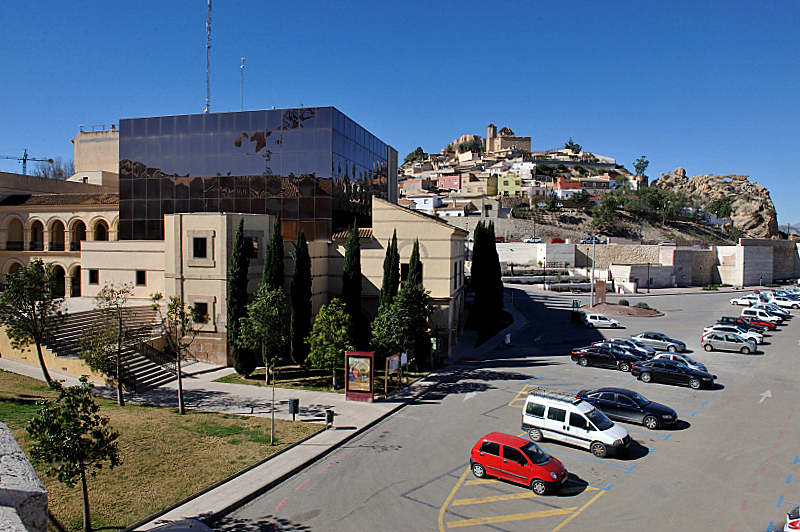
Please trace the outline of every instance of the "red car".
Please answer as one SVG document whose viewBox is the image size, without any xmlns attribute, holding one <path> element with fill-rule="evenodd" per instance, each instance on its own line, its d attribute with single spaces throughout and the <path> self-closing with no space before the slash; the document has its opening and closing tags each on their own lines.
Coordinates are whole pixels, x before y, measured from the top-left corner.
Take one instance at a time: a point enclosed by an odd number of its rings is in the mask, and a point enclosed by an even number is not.
<svg viewBox="0 0 800 532">
<path fill-rule="evenodd" d="M 501 243 L 505 242 L 505 237 L 503 236 L 496 236 L 495 238 L 495 242 Z"/>
<path fill-rule="evenodd" d="M 479 478 L 490 476 L 526 486 L 539 496 L 560 487 L 566 480 L 569 473 L 560 461 L 552 457 L 534 443 L 528 440 L 508 434 L 493 432 L 480 439 L 472 449 L 470 460 L 471 468 L 474 475 Z"/>
<path fill-rule="evenodd" d="M 565 240 L 561 238 L 551 238 L 550 241 L 550 243 L 565 243 Z"/>
<path fill-rule="evenodd" d="M 763 327 L 769 330 L 775 330 L 777 326 L 773 323 L 753 318 L 742 318 L 750 324 L 758 326 Z"/>
</svg>

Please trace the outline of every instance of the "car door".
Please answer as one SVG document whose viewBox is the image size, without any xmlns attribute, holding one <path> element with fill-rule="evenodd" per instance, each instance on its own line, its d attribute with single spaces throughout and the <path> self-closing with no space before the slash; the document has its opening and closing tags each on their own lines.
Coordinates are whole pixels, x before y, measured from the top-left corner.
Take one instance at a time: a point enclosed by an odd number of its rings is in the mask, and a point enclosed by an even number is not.
<svg viewBox="0 0 800 532">
<path fill-rule="evenodd" d="M 594 364 L 599 367 L 610 368 L 616 368 L 616 361 L 613 356 L 607 350 L 598 349 L 595 358 Z"/>
<path fill-rule="evenodd" d="M 670 377 L 666 362 L 662 359 L 653 362 L 651 366 L 651 372 L 652 380 L 659 382 L 670 382 Z"/>
<path fill-rule="evenodd" d="M 491 476 L 502 478 L 505 478 L 505 474 L 502 466 L 502 461 L 499 443 L 488 441 L 484 441 L 481 446 L 479 453 L 481 463 L 486 469 L 487 473 Z"/>
<path fill-rule="evenodd" d="M 545 436 L 553 440 L 561 441 L 565 441 L 567 413 L 566 409 L 553 406 L 549 406 L 544 423 Z"/>
<path fill-rule="evenodd" d="M 590 395 L 591 403 L 599 410 L 604 413 L 607 417 L 612 418 L 616 417 L 617 411 L 616 394 L 611 392 L 601 392 Z"/>
<path fill-rule="evenodd" d="M 739 351 L 744 344 L 739 336 L 732 334 L 725 334 L 725 341 L 726 349 L 733 351 Z"/>
<path fill-rule="evenodd" d="M 619 419 L 640 423 L 644 417 L 640 407 L 630 398 L 622 394 L 616 394 L 616 407 Z"/>
<path fill-rule="evenodd" d="M 591 437 L 588 430 L 589 425 L 587 419 L 581 414 L 574 412 L 569 412 L 569 421 L 566 427 L 565 441 L 570 444 L 586 448 L 590 447 L 591 441 Z"/>
<path fill-rule="evenodd" d="M 529 478 L 531 473 L 531 469 L 528 460 L 521 451 L 513 447 L 506 445 L 502 445 L 502 464 L 505 474 L 505 478 L 513 482 L 525 485 L 529 484 Z"/>
</svg>

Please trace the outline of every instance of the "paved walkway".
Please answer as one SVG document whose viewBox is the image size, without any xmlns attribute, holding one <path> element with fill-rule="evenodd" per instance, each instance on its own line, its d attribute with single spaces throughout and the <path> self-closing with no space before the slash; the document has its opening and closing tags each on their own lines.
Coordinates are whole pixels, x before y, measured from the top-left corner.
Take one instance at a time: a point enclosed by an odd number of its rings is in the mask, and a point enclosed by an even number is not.
<svg viewBox="0 0 800 532">
<path fill-rule="evenodd" d="M 480 359 L 493 349 L 501 348 L 506 334 L 514 336 L 528 324 L 516 309 L 511 309 L 515 321 L 510 327 L 475 349 L 476 333 L 469 331 L 464 332 L 445 367 L 385 398 L 372 403 L 346 401 L 344 394 L 275 388 L 275 418 L 293 419 L 287 408 L 290 397 L 299 399 L 300 411 L 296 421 L 319 423 L 321 430 L 305 440 L 256 464 L 232 477 L 186 499 L 141 522 L 131 526 L 125 531 L 146 531 L 166 523 L 187 518 L 195 518 L 212 522 L 248 502 L 355 437 L 435 387 L 454 369 L 452 365 L 463 358 Z M 184 367 L 184 400 L 186 408 L 243 415 L 271 416 L 272 389 L 247 385 L 213 382 L 218 378 L 233 373 L 234 369 L 193 362 Z M 170 384 L 133 396 L 126 396 L 126 400 L 173 407 L 177 407 L 177 383 Z M 0 358 L 0 369 L 43 379 L 40 366 Z M 50 371 L 52 377 L 69 385 L 77 384 L 77 378 L 55 371 Z M 97 385 L 98 394 L 112 398 L 116 397 L 115 389 Z M 325 431 L 326 409 L 334 412 L 334 425 Z M 506 309 L 510 307 L 509 291 L 514 289 L 506 289 Z"/>
</svg>

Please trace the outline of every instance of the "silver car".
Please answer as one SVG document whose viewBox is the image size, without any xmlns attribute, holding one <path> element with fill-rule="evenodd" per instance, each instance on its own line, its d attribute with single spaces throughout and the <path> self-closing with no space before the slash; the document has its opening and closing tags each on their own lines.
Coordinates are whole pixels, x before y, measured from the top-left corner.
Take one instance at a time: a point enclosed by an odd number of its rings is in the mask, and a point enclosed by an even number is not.
<svg viewBox="0 0 800 532">
<path fill-rule="evenodd" d="M 685 343 L 681 341 L 672 339 L 662 333 L 650 332 L 646 332 L 631 336 L 631 339 L 635 340 L 645 345 L 653 348 L 657 350 L 664 350 L 672 352 L 681 352 L 685 351 L 686 347 Z"/>
<path fill-rule="evenodd" d="M 704 329 L 703 336 L 713 332 L 730 333 L 737 334 L 757 344 L 763 343 L 763 335 L 759 333 L 744 330 L 741 327 L 730 325 L 715 324 Z"/>
<path fill-rule="evenodd" d="M 648 358 L 652 358 L 655 354 L 655 350 L 651 347 L 645 345 L 637 341 L 630 338 L 612 338 L 607 341 L 614 343 L 620 344 L 632 350 L 636 350 L 637 351 Z"/>
<path fill-rule="evenodd" d="M 662 353 L 655 356 L 653 360 L 659 359 L 662 360 L 671 360 L 686 365 L 691 369 L 695 369 L 704 372 L 708 372 L 707 367 L 703 364 L 694 360 L 687 355 L 674 353 Z"/>
<path fill-rule="evenodd" d="M 702 337 L 701 343 L 706 351 L 720 350 L 729 351 L 737 351 L 743 354 L 756 353 L 756 344 L 737 334 L 717 332 L 713 332 Z"/>
</svg>

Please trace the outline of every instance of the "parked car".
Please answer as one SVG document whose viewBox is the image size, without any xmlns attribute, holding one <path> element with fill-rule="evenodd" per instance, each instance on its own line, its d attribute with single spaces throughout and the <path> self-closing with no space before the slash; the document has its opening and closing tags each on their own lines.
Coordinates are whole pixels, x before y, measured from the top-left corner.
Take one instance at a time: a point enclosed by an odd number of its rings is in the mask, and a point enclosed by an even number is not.
<svg viewBox="0 0 800 532">
<path fill-rule="evenodd" d="M 651 430 L 675 424 L 678 420 L 678 416 L 675 410 L 662 404 L 651 401 L 634 391 L 621 388 L 599 388 L 592 390 L 583 390 L 578 392 L 578 397 L 594 406 L 612 420 L 624 421 L 643 424 Z"/>
<path fill-rule="evenodd" d="M 791 315 L 790 311 L 780 307 L 778 305 L 771 303 L 760 303 L 753 306 L 753 308 L 765 310 L 769 313 L 779 317 L 786 318 L 790 317 Z"/>
<path fill-rule="evenodd" d="M 754 294 L 747 294 L 730 300 L 730 304 L 737 305 L 750 306 L 761 302 L 758 296 Z"/>
<path fill-rule="evenodd" d="M 562 238 L 551 238 L 550 241 L 550 243 L 565 243 L 565 240 Z"/>
<path fill-rule="evenodd" d="M 653 359 L 664 360 L 669 360 L 681 363 L 692 369 L 694 369 L 705 372 L 708 372 L 707 367 L 703 364 L 694 360 L 687 355 L 675 353 L 662 353 L 655 356 Z"/>
<path fill-rule="evenodd" d="M 800 302 L 794 299 L 791 299 L 785 296 L 778 295 L 771 297 L 771 303 L 785 309 L 786 308 L 796 309 L 800 308 Z"/>
<path fill-rule="evenodd" d="M 745 338 L 740 335 L 733 333 L 712 332 L 702 337 L 701 344 L 705 350 L 709 352 L 714 350 L 733 351 L 737 351 L 746 354 L 755 353 L 757 349 L 754 342 Z"/>
<path fill-rule="evenodd" d="M 542 241 L 541 237 L 531 237 L 523 239 L 523 242 L 528 243 L 541 243 Z"/>
<path fill-rule="evenodd" d="M 653 382 L 657 382 L 687 385 L 693 389 L 698 389 L 703 386 L 711 387 L 717 377 L 708 373 L 692 369 L 678 362 L 663 360 L 652 360 L 634 364 L 631 371 L 633 375 L 646 383 Z"/>
<path fill-rule="evenodd" d="M 494 432 L 486 435 L 475 444 L 471 452 L 470 459 L 471 468 L 474 475 L 479 478 L 490 476 L 526 486 L 539 496 L 557 489 L 568 479 L 568 472 L 560 461 L 552 457 L 535 443 L 516 436 Z"/>
<path fill-rule="evenodd" d="M 545 438 L 586 448 L 599 458 L 612 454 L 622 454 L 630 445 L 631 439 L 626 429 L 616 425 L 600 411 L 574 394 L 559 391 L 536 388 L 530 392 L 523 407 L 522 420 L 522 429 L 527 431 L 531 440 L 540 441 Z"/>
<path fill-rule="evenodd" d="M 571 359 L 584 367 L 589 365 L 608 368 L 614 368 L 624 372 L 629 371 L 632 363 L 640 361 L 638 357 L 626 353 L 621 350 L 614 348 L 587 346 L 588 347 L 577 348 L 572 350 Z"/>
<path fill-rule="evenodd" d="M 656 351 L 651 347 L 645 345 L 638 341 L 631 338 L 612 338 L 607 341 L 628 347 L 628 348 L 637 350 L 647 358 L 651 358 L 655 355 Z"/>
<path fill-rule="evenodd" d="M 783 531 L 789 531 L 800 530 L 800 506 L 796 506 L 787 513 L 786 521 L 784 526 Z"/>
<path fill-rule="evenodd" d="M 756 344 L 763 343 L 763 334 L 745 330 L 737 326 L 731 325 L 724 325 L 716 324 L 711 326 L 704 328 L 703 335 L 706 335 L 712 332 L 728 333 L 737 334 L 742 337 L 751 341 Z"/>
<path fill-rule="evenodd" d="M 740 317 L 723 317 L 717 320 L 717 323 L 723 325 L 731 325 L 739 327 L 743 329 L 763 334 L 769 327 L 748 322 L 748 321 Z M 772 324 L 768 324 L 774 329 L 775 328 Z"/>
<path fill-rule="evenodd" d="M 634 357 L 639 360 L 648 360 L 652 357 L 640 351 L 621 344 L 605 340 L 603 341 L 598 341 L 591 344 L 594 347 L 598 347 L 618 349 L 619 350 Z"/>
<path fill-rule="evenodd" d="M 587 313 L 584 317 L 583 322 L 584 326 L 591 328 L 603 327 L 618 328 L 621 326 L 619 321 L 605 316 L 601 314 L 597 314 Z"/>
<path fill-rule="evenodd" d="M 606 244 L 607 240 L 602 239 L 596 236 L 592 237 L 585 237 L 580 240 L 580 244 Z"/>
<path fill-rule="evenodd" d="M 495 242 L 500 243 L 504 243 L 505 241 L 505 237 L 503 236 L 495 236 Z"/>
<path fill-rule="evenodd" d="M 672 339 L 662 333 L 650 332 L 646 332 L 631 336 L 632 339 L 658 350 L 666 350 L 672 352 L 681 352 L 685 351 L 686 347 L 685 343 L 681 341 Z"/>
<path fill-rule="evenodd" d="M 761 321 L 772 323 L 776 326 L 782 324 L 784 318 L 773 314 L 764 309 L 751 307 L 742 309 L 741 313 L 741 317 L 745 319 L 755 318 Z"/>
<path fill-rule="evenodd" d="M 763 321 L 757 318 L 749 317 L 741 317 L 744 321 L 754 326 L 758 326 L 762 327 L 765 331 L 768 330 L 773 331 L 777 329 L 777 324 L 766 321 Z"/>
</svg>

